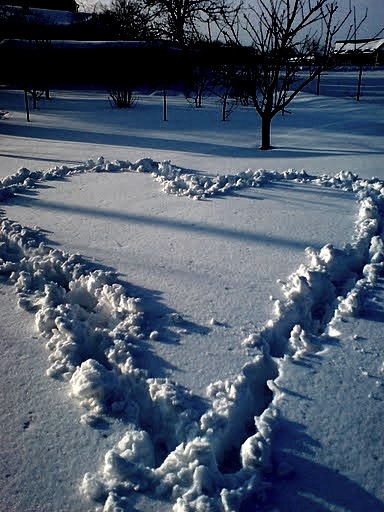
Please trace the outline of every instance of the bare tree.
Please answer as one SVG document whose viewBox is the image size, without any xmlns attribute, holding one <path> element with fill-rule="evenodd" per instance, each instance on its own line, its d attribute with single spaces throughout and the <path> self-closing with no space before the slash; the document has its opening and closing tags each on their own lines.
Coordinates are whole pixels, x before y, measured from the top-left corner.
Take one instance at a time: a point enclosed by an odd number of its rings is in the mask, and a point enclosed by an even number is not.
<svg viewBox="0 0 384 512">
<path fill-rule="evenodd" d="M 145 5 L 143 1 L 135 0 L 112 0 L 108 6 L 100 6 L 100 12 L 96 14 L 98 20 L 101 24 L 108 37 L 116 40 L 120 39 L 125 40 L 148 40 L 152 39 L 157 35 L 154 28 L 152 16 L 148 9 Z"/>
<path fill-rule="evenodd" d="M 129 109 L 133 107 L 137 102 L 137 98 L 133 92 L 133 88 L 128 85 L 124 86 L 117 86 L 108 90 L 109 97 L 110 103 L 113 107 L 120 109 Z"/>
<path fill-rule="evenodd" d="M 207 25 L 210 30 L 210 22 L 224 16 L 229 19 L 239 11 L 241 7 L 241 2 L 231 4 L 231 0 L 144 0 L 145 4 L 151 8 L 153 14 L 160 22 L 163 35 L 183 46 L 187 45 L 190 41 L 196 39 L 196 36 L 199 32 L 199 26 Z"/>
<path fill-rule="evenodd" d="M 256 0 L 244 15 L 243 27 L 251 40 L 252 50 L 248 65 L 249 69 L 247 75 L 249 95 L 256 110 L 261 119 L 261 149 L 266 150 L 271 149 L 271 123 L 276 114 L 284 111 L 289 103 L 312 81 L 331 65 L 333 56 L 333 47 L 334 37 L 347 22 L 351 12 L 339 18 L 337 14 L 338 7 L 337 1 L 323 0 Z M 308 74 L 298 81 L 297 74 L 304 63 L 308 63 Z M 238 42 L 238 37 L 229 23 L 227 37 L 231 37 Z M 354 35 L 352 24 L 348 31 L 347 40 Z M 317 58 L 312 59 L 316 48 Z"/>
<path fill-rule="evenodd" d="M 25 42 L 26 48 L 23 65 L 23 86 L 24 90 L 27 121 L 30 122 L 30 114 L 28 102 L 28 93 L 32 100 L 32 106 L 34 110 L 38 108 L 38 102 L 45 94 L 45 99 L 50 100 L 49 72 L 51 41 L 44 39 L 31 39 Z"/>
<path fill-rule="evenodd" d="M 186 77 L 184 89 L 184 93 L 187 101 L 192 101 L 196 108 L 202 108 L 203 97 L 206 92 L 209 91 L 209 86 L 212 80 L 212 75 L 211 71 L 203 64 L 197 64 L 192 66 L 188 73 Z"/>
<path fill-rule="evenodd" d="M 202 108 L 203 98 L 205 95 L 210 96 L 213 86 L 214 69 L 216 68 L 218 62 L 215 50 L 218 46 L 221 47 L 221 43 L 213 42 L 210 36 L 195 42 L 185 52 L 187 65 L 184 83 L 184 93 L 187 101 L 192 102 L 196 108 Z"/>
<path fill-rule="evenodd" d="M 364 62 L 364 56 L 362 50 L 365 44 L 356 44 L 355 40 L 355 49 L 354 47 L 355 58 L 357 61 L 359 70 L 358 77 L 356 97 L 356 101 L 360 101 L 361 91 L 362 78 Z M 355 39 L 357 36 L 357 30 L 356 11 L 354 7 L 354 29 L 355 35 L 354 33 Z M 379 37 L 382 33 L 384 29 L 381 29 L 372 39 Z M 367 10 L 366 13 L 364 20 L 367 16 Z"/>
<path fill-rule="evenodd" d="M 242 74 L 243 70 L 242 65 L 243 47 L 226 45 L 219 41 L 211 42 L 207 41 L 186 53 L 189 65 L 185 81 L 185 95 L 188 101 L 193 101 L 196 108 L 202 108 L 203 95 L 218 97 L 222 106 L 222 121 L 228 120 L 231 114 L 240 103 L 244 105 L 245 101 L 242 87 L 243 79 Z"/>
<path fill-rule="evenodd" d="M 52 44 L 50 39 L 37 39 L 29 41 L 32 47 L 37 51 L 38 57 L 39 63 L 35 63 L 37 74 L 38 75 L 35 80 L 35 86 L 34 84 L 32 95 L 34 103 L 34 109 L 37 108 L 37 101 L 43 96 L 43 89 L 45 94 L 45 99 L 50 100 L 49 72 L 48 70 L 51 59 L 51 48 Z M 37 92 L 36 88 L 39 87 L 42 91 Z"/>
<path fill-rule="evenodd" d="M 237 67 L 230 63 L 228 64 L 223 64 L 216 69 L 214 73 L 214 82 L 213 93 L 219 98 L 221 105 L 221 119 L 223 122 L 227 121 L 237 106 L 238 104 L 235 97 L 235 88 L 237 73 Z"/>
</svg>

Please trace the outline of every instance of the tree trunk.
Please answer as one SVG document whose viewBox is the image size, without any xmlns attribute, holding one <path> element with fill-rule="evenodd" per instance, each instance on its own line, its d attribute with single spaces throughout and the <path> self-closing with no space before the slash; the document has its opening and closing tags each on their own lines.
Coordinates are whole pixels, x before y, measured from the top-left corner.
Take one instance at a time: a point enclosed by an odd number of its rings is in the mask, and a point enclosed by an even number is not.
<svg viewBox="0 0 384 512">
<path fill-rule="evenodd" d="M 227 104 L 228 94 L 226 91 L 224 94 L 223 101 L 222 106 L 223 104 L 222 111 L 222 122 L 225 122 L 227 118 Z"/>
<path fill-rule="evenodd" d="M 183 18 L 179 15 L 177 15 L 173 18 L 174 26 L 174 36 L 176 40 L 180 45 L 182 47 L 186 46 L 185 45 L 185 26 Z"/>
<path fill-rule="evenodd" d="M 33 109 L 37 109 L 37 90 L 34 86 L 32 91 L 33 103 Z"/>
<path fill-rule="evenodd" d="M 261 117 L 262 125 L 261 129 L 262 131 L 262 143 L 260 149 L 263 150 L 268 150 L 272 148 L 271 143 L 271 124 L 272 118 L 269 116 L 265 116 L 265 115 Z"/>
</svg>

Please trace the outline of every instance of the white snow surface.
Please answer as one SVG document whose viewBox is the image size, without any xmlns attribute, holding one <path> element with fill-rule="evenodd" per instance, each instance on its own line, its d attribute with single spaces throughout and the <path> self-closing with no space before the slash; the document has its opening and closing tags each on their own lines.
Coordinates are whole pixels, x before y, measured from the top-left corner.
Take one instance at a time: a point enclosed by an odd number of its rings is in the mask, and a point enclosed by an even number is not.
<svg viewBox="0 0 384 512">
<path fill-rule="evenodd" d="M 169 97 L 169 116 L 166 124 L 155 118 L 161 113 L 161 99 L 157 95 L 142 97 L 131 112 L 111 110 L 105 93 L 98 91 L 58 91 L 33 114 L 31 124 L 24 123 L 21 92 L 0 91 L 7 118 L 0 121 L 1 203 L 0 265 L 1 343 L 1 506 L 4 511 L 204 511 L 384 511 L 382 422 L 384 391 L 384 361 L 382 347 L 384 245 L 382 227 L 384 204 L 382 111 L 384 76 L 380 71 L 367 74 L 366 81 L 376 91 L 357 104 L 350 96 L 301 95 L 289 114 L 274 120 L 273 135 L 281 148 L 264 154 L 256 150 L 257 118 L 250 107 L 237 110 L 227 123 L 219 124 L 219 108 L 211 99 L 201 111 L 190 108 L 181 96 Z M 328 76 L 328 92 L 342 75 L 334 80 Z"/>
</svg>

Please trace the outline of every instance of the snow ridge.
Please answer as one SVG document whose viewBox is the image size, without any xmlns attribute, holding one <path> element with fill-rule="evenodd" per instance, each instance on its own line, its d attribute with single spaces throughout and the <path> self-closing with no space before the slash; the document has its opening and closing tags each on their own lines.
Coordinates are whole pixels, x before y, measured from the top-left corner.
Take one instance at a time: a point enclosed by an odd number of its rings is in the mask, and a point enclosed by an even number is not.
<svg viewBox="0 0 384 512">
<path fill-rule="evenodd" d="M 173 501 L 175 512 L 239 510 L 244 500 L 251 498 L 256 504 L 268 490 L 267 473 L 272 469 L 270 455 L 274 424 L 278 416 L 279 388 L 274 384 L 282 359 L 288 357 L 298 358 L 310 351 L 320 351 L 327 336 L 337 336 L 337 323 L 343 316 L 356 314 L 367 289 L 374 284 L 384 265 L 384 245 L 382 235 L 382 222 L 384 207 L 384 183 L 379 179 L 363 180 L 348 171 L 334 176 L 311 176 L 304 172 L 247 171 L 233 175 L 209 177 L 179 169 L 167 161 L 159 163 L 147 158 L 132 163 L 124 161 L 108 162 L 101 158 L 75 167 L 56 167 L 48 171 L 30 171 L 24 168 L 0 181 L 0 197 L 3 201 L 24 188 L 34 187 L 40 181 L 60 178 L 84 172 L 150 172 L 165 192 L 199 199 L 229 192 L 233 189 L 262 186 L 274 181 L 295 180 L 354 192 L 359 205 L 353 241 L 341 250 L 329 244 L 317 252 L 310 248 L 306 250 L 308 262 L 299 266 L 283 286 L 284 300 L 275 302 L 274 316 L 260 332 L 245 339 L 244 346 L 252 348 L 253 355 L 234 381 L 213 382 L 207 389 L 208 409 L 201 411 L 192 395 L 167 379 L 152 379 L 135 363 L 135 348 L 151 333 L 144 326 L 145 311 L 139 298 L 127 296 L 113 273 L 93 268 L 78 255 L 50 248 L 44 243 L 39 228 L 27 228 L 6 219 L 1 221 L 0 242 L 0 272 L 13 283 L 19 296 L 19 304 L 34 313 L 37 330 L 47 339 L 49 354 L 48 376 L 67 379 L 71 395 L 82 404 L 84 412 L 81 420 L 92 426 L 102 419 L 117 417 L 126 424 L 126 434 L 105 456 L 104 463 L 97 475 L 86 474 L 80 486 L 83 494 L 94 503 L 97 510 L 109 512 L 132 509 L 132 495 L 137 492 Z"/>
<path fill-rule="evenodd" d="M 57 166 L 48 171 L 31 171 L 25 168 L 21 168 L 14 174 L 0 180 L 0 199 L 4 199 L 25 188 L 33 188 L 40 181 L 57 179 L 82 173 L 91 172 L 139 172 L 152 174 L 154 180 L 160 183 L 164 192 L 180 196 L 186 196 L 195 199 L 202 199 L 220 194 L 228 193 L 233 190 L 252 187 L 258 187 L 274 181 L 281 181 L 292 180 L 300 182 L 315 180 L 304 171 L 290 170 L 283 172 L 260 170 L 249 170 L 232 175 L 220 175 L 212 177 L 204 175 L 174 166 L 170 161 L 157 162 L 149 158 L 144 158 L 132 163 L 128 161 L 117 160 L 112 162 L 106 161 L 102 156 L 95 161 L 89 160 L 84 164 L 72 167 L 62 166 Z"/>
</svg>

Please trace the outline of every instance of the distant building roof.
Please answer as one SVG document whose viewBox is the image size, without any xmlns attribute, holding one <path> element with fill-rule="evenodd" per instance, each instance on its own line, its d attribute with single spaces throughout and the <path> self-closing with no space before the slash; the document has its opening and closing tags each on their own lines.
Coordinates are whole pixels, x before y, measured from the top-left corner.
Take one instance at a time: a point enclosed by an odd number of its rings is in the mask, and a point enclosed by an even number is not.
<svg viewBox="0 0 384 512">
<path fill-rule="evenodd" d="M 58 10 L 54 10 L 31 8 L 26 16 L 27 20 L 33 21 L 37 21 L 41 24 L 48 25 L 70 25 L 77 22 L 84 21 L 92 15 L 86 13 L 71 11 Z"/>
<path fill-rule="evenodd" d="M 384 50 L 384 38 L 379 38 L 375 39 L 362 39 L 358 40 L 338 41 L 335 43 L 334 52 L 340 54 L 344 54 L 356 52 L 369 53 L 373 53 L 380 50 Z"/>
<path fill-rule="evenodd" d="M 14 13 L 22 13 L 26 23 L 43 25 L 48 26 L 59 26 L 70 25 L 90 19 L 93 15 L 88 13 L 75 11 L 61 10 L 37 8 L 29 8 L 27 13 L 23 13 L 22 7 L 16 6 L 7 6 L 11 8 Z M 1 0 L 0 1 L 1 6 Z"/>
<path fill-rule="evenodd" d="M 20 7 L 26 10 L 33 8 L 53 10 L 72 11 L 78 11 L 78 3 L 74 0 L 0 0 L 0 5 L 5 5 L 15 7 Z"/>
</svg>

